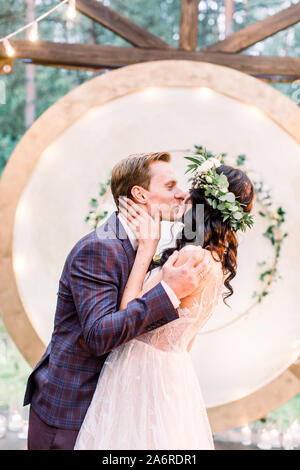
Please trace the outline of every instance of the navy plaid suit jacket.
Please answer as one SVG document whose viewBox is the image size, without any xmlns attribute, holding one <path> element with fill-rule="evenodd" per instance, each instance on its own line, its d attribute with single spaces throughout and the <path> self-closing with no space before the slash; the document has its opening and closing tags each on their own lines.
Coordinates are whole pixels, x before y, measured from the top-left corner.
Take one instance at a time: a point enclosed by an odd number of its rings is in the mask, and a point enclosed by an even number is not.
<svg viewBox="0 0 300 470">
<path fill-rule="evenodd" d="M 100 372 L 107 356 L 112 349 L 148 331 L 178 318 L 178 314 L 161 284 L 155 286 L 141 298 L 130 301 L 125 309 L 119 310 L 122 295 L 134 261 L 135 253 L 124 229 L 114 212 L 107 222 L 77 242 L 67 257 L 60 280 L 53 332 L 49 345 L 28 379 L 24 402 L 24 406 L 30 403 L 41 419 L 48 424 L 63 429 L 79 429 L 81 425 L 95 390 Z"/>
</svg>

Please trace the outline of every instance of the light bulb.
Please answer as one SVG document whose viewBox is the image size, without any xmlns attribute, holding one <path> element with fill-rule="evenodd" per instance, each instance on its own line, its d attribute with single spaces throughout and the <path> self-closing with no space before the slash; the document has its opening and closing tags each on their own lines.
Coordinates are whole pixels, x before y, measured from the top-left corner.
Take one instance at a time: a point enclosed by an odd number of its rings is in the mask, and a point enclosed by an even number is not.
<svg viewBox="0 0 300 470">
<path fill-rule="evenodd" d="M 199 87 L 198 90 L 199 97 L 200 96 L 204 98 L 209 98 L 213 96 L 213 90 L 211 88 L 205 87 Z"/>
<path fill-rule="evenodd" d="M 21 255 L 16 255 L 18 256 L 14 256 L 13 262 L 14 270 L 17 275 L 21 275 L 23 273 L 27 266 L 28 265 L 26 257 Z"/>
<path fill-rule="evenodd" d="M 76 4 L 75 0 L 69 0 L 68 5 L 67 13 L 66 13 L 68 21 L 69 20 L 74 20 L 76 16 Z"/>
<path fill-rule="evenodd" d="M 252 443 L 251 440 L 251 428 L 250 430 L 249 426 L 245 426 L 241 428 L 242 440 L 243 441 L 241 441 L 243 445 L 250 445 Z"/>
<path fill-rule="evenodd" d="M 31 42 L 34 42 L 38 40 L 38 23 L 35 21 L 29 31 L 28 37 Z"/>
<path fill-rule="evenodd" d="M 14 48 L 13 48 L 8 40 L 9 39 L 4 39 L 4 41 L 3 41 L 6 53 L 7 56 L 12 57 L 15 55 L 15 51 Z"/>
</svg>

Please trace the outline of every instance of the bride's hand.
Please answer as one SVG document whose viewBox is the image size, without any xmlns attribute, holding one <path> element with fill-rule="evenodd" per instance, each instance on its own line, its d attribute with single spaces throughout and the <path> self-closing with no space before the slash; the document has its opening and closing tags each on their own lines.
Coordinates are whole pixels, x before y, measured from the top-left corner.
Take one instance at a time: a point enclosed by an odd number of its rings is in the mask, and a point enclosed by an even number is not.
<svg viewBox="0 0 300 470">
<path fill-rule="evenodd" d="M 130 199 L 125 197 L 120 200 L 119 212 L 123 215 L 132 231 L 137 239 L 139 248 L 153 253 L 154 254 L 161 236 L 160 224 L 161 220 L 161 212 L 158 206 L 153 207 L 151 211 L 152 215 L 149 214 L 137 204 Z"/>
</svg>

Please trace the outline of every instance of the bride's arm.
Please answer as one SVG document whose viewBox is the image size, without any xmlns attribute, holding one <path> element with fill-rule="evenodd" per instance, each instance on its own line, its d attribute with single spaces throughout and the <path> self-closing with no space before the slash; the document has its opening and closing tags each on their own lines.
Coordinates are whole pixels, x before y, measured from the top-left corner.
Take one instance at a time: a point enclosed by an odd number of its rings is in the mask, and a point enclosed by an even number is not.
<svg viewBox="0 0 300 470">
<path fill-rule="evenodd" d="M 139 246 L 137 252 L 134 263 L 127 282 L 125 287 L 120 306 L 120 309 L 125 309 L 130 301 L 134 299 L 142 296 L 146 292 L 142 292 L 142 286 L 150 263 L 155 252 L 155 248 L 150 245 L 147 247 Z"/>
<path fill-rule="evenodd" d="M 183 265 L 190 257 L 194 255 L 196 251 L 202 250 L 202 248 L 200 247 L 196 247 L 191 245 L 187 245 L 180 249 L 178 253 L 178 257 L 175 263 L 174 262 L 174 266 L 178 267 Z M 162 271 L 159 271 L 159 272 L 152 276 L 149 280 L 150 281 L 146 281 L 143 289 L 140 294 L 143 295 L 157 284 L 162 281 Z M 183 298 L 180 306 L 184 306 L 185 302 L 185 298 Z"/>
<path fill-rule="evenodd" d="M 121 201 L 119 211 L 125 218 L 129 226 L 135 235 L 138 241 L 138 247 L 134 263 L 124 290 L 120 305 L 120 309 L 125 309 L 130 301 L 142 296 L 141 293 L 144 280 L 150 263 L 156 250 L 160 237 L 160 213 L 158 209 L 154 210 L 153 217 L 144 210 L 140 208 L 135 203 L 135 217 L 133 217 L 134 209 L 125 199 Z"/>
</svg>

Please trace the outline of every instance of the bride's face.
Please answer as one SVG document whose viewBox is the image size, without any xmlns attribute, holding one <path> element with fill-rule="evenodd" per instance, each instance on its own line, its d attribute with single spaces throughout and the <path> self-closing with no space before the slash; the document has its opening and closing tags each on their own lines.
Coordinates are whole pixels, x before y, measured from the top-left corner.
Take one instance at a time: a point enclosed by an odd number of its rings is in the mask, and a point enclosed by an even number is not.
<svg viewBox="0 0 300 470">
<path fill-rule="evenodd" d="M 146 192 L 147 198 L 147 208 L 150 214 L 151 212 L 151 207 L 158 206 L 161 208 L 162 220 L 174 221 L 179 219 L 182 217 L 184 210 L 184 200 L 187 194 L 179 188 L 173 169 L 170 163 L 162 161 L 157 161 L 150 164 L 151 178 L 149 188 Z"/>
</svg>

